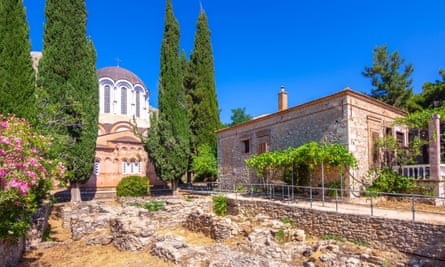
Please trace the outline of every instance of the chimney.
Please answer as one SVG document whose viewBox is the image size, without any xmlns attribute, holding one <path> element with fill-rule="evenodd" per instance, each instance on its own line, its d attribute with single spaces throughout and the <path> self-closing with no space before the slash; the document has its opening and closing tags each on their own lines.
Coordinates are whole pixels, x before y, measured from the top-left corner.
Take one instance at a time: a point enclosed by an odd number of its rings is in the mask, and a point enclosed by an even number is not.
<svg viewBox="0 0 445 267">
<path fill-rule="evenodd" d="M 282 111 L 287 109 L 288 107 L 288 94 L 285 90 L 285 87 L 282 85 L 280 88 L 280 92 L 278 94 L 278 111 Z"/>
</svg>

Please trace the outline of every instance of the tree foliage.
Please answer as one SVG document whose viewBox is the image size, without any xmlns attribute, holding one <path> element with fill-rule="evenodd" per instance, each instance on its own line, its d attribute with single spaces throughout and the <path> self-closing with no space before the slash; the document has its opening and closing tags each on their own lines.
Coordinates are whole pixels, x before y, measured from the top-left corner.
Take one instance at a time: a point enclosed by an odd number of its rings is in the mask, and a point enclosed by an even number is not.
<svg viewBox="0 0 445 267">
<path fill-rule="evenodd" d="M 32 68 L 32 60 L 30 55 L 31 45 L 29 41 L 29 30 L 24 9 L 22 0 L 4 0 L 0 2 L 0 100 L 0 113 L 5 115 L 9 113 L 14 114 L 19 117 L 27 119 L 31 123 L 35 124 L 35 97 L 34 95 L 35 87 L 34 83 L 35 79 L 35 74 Z"/>
<path fill-rule="evenodd" d="M 246 108 L 245 107 L 241 108 L 231 109 L 232 114 L 231 117 L 231 121 L 230 126 L 234 126 L 250 120 L 252 119 L 252 116 L 246 113 Z"/>
<path fill-rule="evenodd" d="M 154 163 L 157 175 L 164 181 L 169 181 L 173 184 L 180 179 L 187 169 L 189 153 L 189 128 L 187 112 L 187 102 L 183 82 L 183 75 L 180 57 L 179 56 L 179 42 L 180 32 L 178 23 L 174 15 L 171 0 L 168 0 L 165 15 L 165 24 L 164 35 L 161 48 L 160 64 L 159 93 L 158 103 L 159 113 L 157 118 L 155 113 L 151 118 L 152 122 L 148 137 L 145 141 L 150 160 Z"/>
<path fill-rule="evenodd" d="M 440 107 L 444 105 L 445 95 L 445 71 L 443 70 L 439 71 L 442 80 L 436 80 L 434 83 L 428 82 L 425 83 L 422 88 L 422 92 L 418 96 L 417 101 L 420 106 L 424 109 L 432 109 Z"/>
<path fill-rule="evenodd" d="M 209 179 L 214 180 L 217 175 L 217 161 L 215 156 L 212 150 L 209 145 L 203 144 L 198 147 L 198 151 L 197 155 L 192 155 L 192 163 L 191 170 L 196 174 L 196 179 L 201 180 Z"/>
<path fill-rule="evenodd" d="M 370 78 L 372 86 L 374 87 L 371 91 L 371 96 L 393 106 L 407 110 L 410 110 L 412 93 L 412 80 L 410 77 L 414 69 L 412 63 L 405 64 L 405 60 L 399 56 L 398 50 L 388 55 L 387 45 L 375 46 L 373 54 L 373 65 L 370 67 L 366 66 L 364 72 L 362 72 L 363 76 Z"/>
<path fill-rule="evenodd" d="M 194 48 L 190 56 L 188 67 L 187 83 L 189 87 L 187 89 L 190 100 L 190 125 L 192 137 L 192 149 L 195 153 L 200 145 L 207 144 L 215 151 L 217 144 L 215 131 L 220 127 L 221 123 L 219 117 L 219 112 L 216 91 L 213 55 L 207 16 L 202 9 L 197 22 L 197 30 L 194 41 Z"/>
<path fill-rule="evenodd" d="M 95 146 L 98 129 L 98 82 L 95 63 L 96 55 L 92 41 L 86 37 L 86 9 L 84 0 L 65 1 L 47 0 L 45 10 L 46 22 L 44 32 L 43 56 L 39 64 L 38 80 L 39 92 L 39 127 L 43 132 L 54 136 L 53 155 L 61 158 L 65 161 L 67 168 L 67 180 L 74 184 L 88 180 L 92 172 L 95 153 Z"/>
</svg>

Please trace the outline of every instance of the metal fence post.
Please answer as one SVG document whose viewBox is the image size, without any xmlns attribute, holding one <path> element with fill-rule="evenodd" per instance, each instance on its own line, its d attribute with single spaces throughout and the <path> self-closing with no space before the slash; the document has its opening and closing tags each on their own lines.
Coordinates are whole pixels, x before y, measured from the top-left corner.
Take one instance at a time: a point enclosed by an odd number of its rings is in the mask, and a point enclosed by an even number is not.
<svg viewBox="0 0 445 267">
<path fill-rule="evenodd" d="M 370 193 L 371 197 L 371 201 L 370 205 L 371 211 L 371 216 L 373 216 L 373 193 L 372 192 Z"/>
<path fill-rule="evenodd" d="M 312 185 L 310 188 L 310 208 L 312 208 Z"/>
<path fill-rule="evenodd" d="M 412 209 L 412 220 L 415 221 L 415 201 L 414 194 L 413 194 L 411 199 Z"/>
<path fill-rule="evenodd" d="M 336 211 L 338 214 L 338 193 L 337 189 L 335 189 L 335 193 L 336 201 L 335 200 L 336 204 Z"/>
<path fill-rule="evenodd" d="M 290 204 L 290 187 L 291 186 L 287 185 L 287 192 L 288 204 Z"/>
</svg>

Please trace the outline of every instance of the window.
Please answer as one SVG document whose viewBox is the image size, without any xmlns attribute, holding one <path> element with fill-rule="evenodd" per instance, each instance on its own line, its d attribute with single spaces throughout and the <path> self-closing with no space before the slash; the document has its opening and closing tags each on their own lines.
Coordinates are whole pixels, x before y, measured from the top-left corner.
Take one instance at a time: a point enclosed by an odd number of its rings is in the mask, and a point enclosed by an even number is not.
<svg viewBox="0 0 445 267">
<path fill-rule="evenodd" d="M 97 176 L 100 172 L 100 160 L 95 160 L 94 167 L 95 176 L 96 174 Z"/>
<path fill-rule="evenodd" d="M 136 117 L 140 117 L 140 92 L 138 89 L 136 92 Z"/>
<path fill-rule="evenodd" d="M 106 85 L 104 89 L 104 113 L 110 113 L 110 109 L 111 95 L 111 90 L 110 86 Z"/>
<path fill-rule="evenodd" d="M 245 153 L 250 153 L 250 140 L 248 139 L 246 140 L 242 140 L 242 152 Z"/>
<path fill-rule="evenodd" d="M 403 132 L 401 132 L 397 131 L 396 133 L 396 137 L 398 145 L 399 148 L 403 148 L 405 144 L 405 136 Z"/>
<path fill-rule="evenodd" d="M 126 115 L 127 113 L 127 88 L 123 87 L 121 89 L 121 114 Z"/>
<path fill-rule="evenodd" d="M 136 161 L 134 160 L 128 161 L 124 160 L 122 163 L 122 174 L 140 174 L 142 171 L 142 166 L 140 161 Z"/>
<path fill-rule="evenodd" d="M 370 161 L 370 165 L 374 167 L 378 167 L 380 164 L 380 150 L 377 145 L 379 138 L 379 133 L 377 132 L 372 132 L 371 135 L 371 143 L 370 147 L 371 157 L 368 159 L 372 160 Z"/>
<path fill-rule="evenodd" d="M 257 149 L 257 154 L 261 154 L 269 151 L 269 147 L 267 142 L 262 142 L 264 143 L 259 143 Z"/>
<path fill-rule="evenodd" d="M 122 174 L 127 174 L 127 163 L 128 162 L 124 161 L 122 163 Z"/>
</svg>

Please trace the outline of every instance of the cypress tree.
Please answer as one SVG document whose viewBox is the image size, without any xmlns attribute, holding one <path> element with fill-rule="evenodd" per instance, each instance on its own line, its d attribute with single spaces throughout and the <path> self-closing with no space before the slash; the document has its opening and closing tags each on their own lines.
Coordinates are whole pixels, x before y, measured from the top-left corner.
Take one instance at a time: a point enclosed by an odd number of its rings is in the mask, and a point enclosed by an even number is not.
<svg viewBox="0 0 445 267">
<path fill-rule="evenodd" d="M 192 150 L 196 153 L 198 146 L 208 144 L 215 153 L 216 151 L 217 142 L 215 132 L 221 125 L 219 117 L 219 113 L 214 75 L 214 66 L 211 41 L 210 38 L 211 33 L 208 27 L 208 21 L 205 12 L 201 10 L 197 23 L 197 30 L 194 41 L 194 49 L 190 56 L 190 60 L 188 66 L 188 83 L 190 87 L 188 93 L 191 99 L 191 112 L 190 123 L 192 138 Z"/>
<path fill-rule="evenodd" d="M 35 103 L 34 88 L 35 75 L 32 67 L 32 60 L 30 54 L 31 45 L 29 41 L 29 30 L 24 9 L 22 0 L 2 0 L 0 3 L 0 96 L 0 113 L 5 114 L 10 113 L 26 119 L 31 123 L 35 123 Z"/>
<path fill-rule="evenodd" d="M 54 137 L 53 154 L 64 159 L 67 169 L 66 182 L 70 181 L 71 189 L 71 201 L 80 201 L 79 182 L 86 182 L 92 174 L 98 128 L 98 82 L 95 63 L 96 55 L 92 41 L 86 37 L 86 8 L 84 0 L 47 0 L 45 10 L 46 22 L 44 32 L 44 41 L 43 56 L 39 64 L 38 81 L 40 88 L 40 109 L 41 129 Z"/>
<path fill-rule="evenodd" d="M 179 54 L 179 44 L 180 32 L 178 23 L 174 15 L 171 0 L 167 0 L 165 15 L 165 24 L 164 35 L 161 47 L 158 107 L 159 111 L 158 117 L 152 116 L 152 122 L 148 137 L 146 144 L 150 159 L 154 163 L 157 175 L 163 180 L 171 182 L 174 190 L 176 183 L 186 172 L 189 153 L 189 128 L 187 112 L 187 104 L 185 92 L 183 84 L 181 60 Z"/>
</svg>

